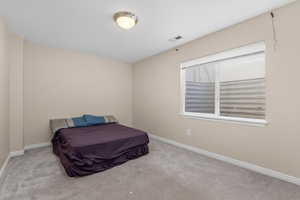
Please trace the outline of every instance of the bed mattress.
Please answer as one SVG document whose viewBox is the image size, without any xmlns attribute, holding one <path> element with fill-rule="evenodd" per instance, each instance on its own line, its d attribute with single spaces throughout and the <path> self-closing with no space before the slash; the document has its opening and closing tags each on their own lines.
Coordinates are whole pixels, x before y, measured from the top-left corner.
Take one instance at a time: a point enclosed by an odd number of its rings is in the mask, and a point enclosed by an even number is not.
<svg viewBox="0 0 300 200">
<path fill-rule="evenodd" d="M 147 133 L 136 129 L 131 128 L 118 124 L 107 124 L 103 125 L 77 128 L 63 128 L 56 132 L 52 140 L 53 148 L 54 152 L 59 158 L 68 175 L 72 177 L 77 176 L 83 176 L 88 175 L 108 169 L 121 164 L 131 159 L 134 159 L 148 153 L 148 147 L 149 139 Z"/>
</svg>

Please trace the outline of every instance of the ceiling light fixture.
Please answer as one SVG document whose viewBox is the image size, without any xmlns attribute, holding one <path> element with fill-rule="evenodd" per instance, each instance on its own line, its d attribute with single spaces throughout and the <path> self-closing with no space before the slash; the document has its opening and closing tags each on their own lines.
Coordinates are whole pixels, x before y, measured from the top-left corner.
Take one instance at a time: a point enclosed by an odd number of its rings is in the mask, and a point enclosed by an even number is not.
<svg viewBox="0 0 300 200">
<path fill-rule="evenodd" d="M 138 20 L 137 16 L 134 14 L 126 11 L 123 11 L 115 13 L 113 19 L 114 17 L 115 22 L 122 28 L 127 30 L 132 28 L 137 24 Z"/>
</svg>

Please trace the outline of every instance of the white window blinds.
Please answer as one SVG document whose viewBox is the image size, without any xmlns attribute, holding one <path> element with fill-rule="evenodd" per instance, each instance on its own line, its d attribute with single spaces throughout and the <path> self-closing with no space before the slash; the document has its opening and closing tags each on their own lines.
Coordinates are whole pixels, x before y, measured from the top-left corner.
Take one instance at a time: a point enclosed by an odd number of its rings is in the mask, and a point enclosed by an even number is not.
<svg viewBox="0 0 300 200">
<path fill-rule="evenodd" d="M 251 45 L 221 53 L 185 63 L 182 66 L 182 76 L 183 100 L 184 104 L 183 107 L 184 113 L 188 113 L 192 115 L 209 116 L 217 118 L 222 118 L 265 119 L 266 104 L 265 89 L 265 47 L 263 43 Z"/>
</svg>

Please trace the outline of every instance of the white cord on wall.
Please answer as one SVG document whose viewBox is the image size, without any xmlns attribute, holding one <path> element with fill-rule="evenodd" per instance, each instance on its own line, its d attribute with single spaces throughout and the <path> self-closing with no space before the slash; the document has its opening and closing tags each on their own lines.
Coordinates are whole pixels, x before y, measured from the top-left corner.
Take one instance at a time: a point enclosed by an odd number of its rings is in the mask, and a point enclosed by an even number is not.
<svg viewBox="0 0 300 200">
<path fill-rule="evenodd" d="M 276 51 L 278 41 L 277 38 L 275 23 L 274 19 L 275 17 L 273 10 L 270 14 L 271 15 L 272 27 L 273 41 L 273 50 Z"/>
</svg>

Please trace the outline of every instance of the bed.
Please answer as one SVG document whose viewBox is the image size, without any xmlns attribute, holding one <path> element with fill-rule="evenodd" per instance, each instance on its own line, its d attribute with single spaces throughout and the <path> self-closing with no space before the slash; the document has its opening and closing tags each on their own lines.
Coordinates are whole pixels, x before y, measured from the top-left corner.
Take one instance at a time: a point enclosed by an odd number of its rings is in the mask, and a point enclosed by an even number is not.
<svg viewBox="0 0 300 200">
<path fill-rule="evenodd" d="M 149 140 L 147 133 L 116 123 L 105 123 L 107 124 L 92 125 L 81 127 L 61 127 L 56 129 L 52 139 L 53 151 L 59 158 L 67 174 L 71 177 L 88 175 L 103 171 L 126 162 L 129 160 L 137 158 L 146 154 L 149 152 L 148 146 Z"/>
</svg>

